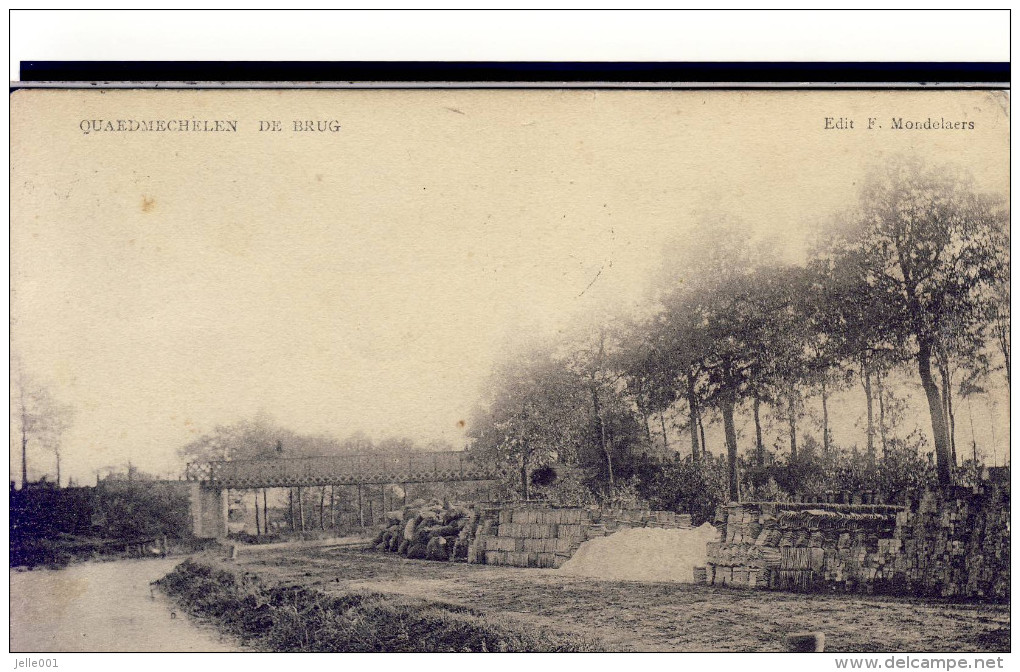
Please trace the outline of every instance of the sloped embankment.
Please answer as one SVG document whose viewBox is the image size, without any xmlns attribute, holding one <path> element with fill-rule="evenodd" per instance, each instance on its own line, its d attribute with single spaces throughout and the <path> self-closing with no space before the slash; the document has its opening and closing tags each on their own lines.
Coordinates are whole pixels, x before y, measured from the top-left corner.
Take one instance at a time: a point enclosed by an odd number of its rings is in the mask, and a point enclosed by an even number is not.
<svg viewBox="0 0 1020 672">
<path fill-rule="evenodd" d="M 188 559 L 156 584 L 190 613 L 209 620 L 256 649 L 281 652 L 570 652 L 598 650 L 598 644 L 588 641 L 564 641 L 526 628 L 520 624 L 492 617 L 470 608 L 434 601 L 416 599 L 371 592 L 353 592 L 342 595 L 328 595 L 317 590 L 298 586 L 269 586 L 252 573 L 237 574 Z"/>
</svg>

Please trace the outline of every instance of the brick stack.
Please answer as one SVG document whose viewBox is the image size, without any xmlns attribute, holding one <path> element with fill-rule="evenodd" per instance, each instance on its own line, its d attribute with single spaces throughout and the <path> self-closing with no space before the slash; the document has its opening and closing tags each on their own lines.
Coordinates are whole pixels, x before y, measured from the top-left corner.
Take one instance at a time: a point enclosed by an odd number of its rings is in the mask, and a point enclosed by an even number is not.
<svg viewBox="0 0 1020 672">
<path fill-rule="evenodd" d="M 1010 505 L 1008 484 L 985 482 L 973 488 L 956 488 L 939 496 L 928 492 L 898 517 L 895 541 L 898 545 L 897 561 L 898 579 L 910 592 L 949 597 L 959 596 L 1008 601 L 1010 594 Z"/>
<path fill-rule="evenodd" d="M 687 529 L 691 527 L 691 516 L 687 514 L 679 514 L 675 512 L 634 509 L 588 509 L 587 538 L 595 538 L 601 536 L 607 536 L 621 529 L 634 528 L 681 529 Z"/>
<path fill-rule="evenodd" d="M 801 591 L 826 590 L 963 597 L 997 600 L 1009 600 L 1010 554 L 1010 506 L 1008 482 L 981 482 L 973 487 L 949 489 L 938 494 L 928 492 L 914 500 L 908 508 L 873 505 L 762 503 L 732 504 L 718 509 L 716 518 L 723 531 L 723 542 L 709 544 L 705 581 L 716 584 Z"/>
<path fill-rule="evenodd" d="M 474 553 L 469 548 L 469 561 L 495 565 L 508 565 L 524 567 L 560 567 L 585 540 L 583 523 L 587 518 L 587 511 L 577 508 L 566 508 L 560 509 L 523 507 L 501 509 L 496 512 L 494 525 L 483 525 L 474 541 Z"/>
<path fill-rule="evenodd" d="M 882 535 L 890 535 L 893 528 L 895 508 L 863 505 L 836 505 L 760 503 L 723 506 L 716 516 L 723 521 L 723 542 L 708 545 L 707 580 L 713 584 L 797 590 L 811 590 L 824 582 L 834 580 L 841 572 L 841 564 L 864 558 Z M 827 506 L 835 510 L 811 507 Z"/>
<path fill-rule="evenodd" d="M 710 542 L 707 546 L 708 563 L 705 574 L 705 581 L 712 584 L 746 587 L 765 587 L 771 570 L 777 567 L 780 561 L 780 551 L 775 548 L 740 542 Z"/>
<path fill-rule="evenodd" d="M 570 558 L 586 540 L 609 535 L 621 529 L 637 527 L 684 529 L 691 527 L 690 516 L 673 512 L 654 511 L 637 509 L 611 509 L 557 508 L 530 503 L 520 503 L 483 509 L 478 512 L 479 522 L 476 534 L 468 549 L 468 562 L 526 567 L 558 568 Z"/>
</svg>

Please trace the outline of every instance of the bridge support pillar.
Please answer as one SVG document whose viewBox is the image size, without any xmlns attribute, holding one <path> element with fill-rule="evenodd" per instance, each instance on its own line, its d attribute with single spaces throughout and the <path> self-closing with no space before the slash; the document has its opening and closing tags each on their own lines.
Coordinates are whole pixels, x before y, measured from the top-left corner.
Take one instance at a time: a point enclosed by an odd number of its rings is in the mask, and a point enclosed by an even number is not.
<svg viewBox="0 0 1020 672">
<path fill-rule="evenodd" d="M 226 491 L 218 488 L 209 488 L 198 482 L 192 482 L 190 496 L 190 507 L 194 536 L 201 538 L 221 538 L 226 537 L 228 529 L 227 525 L 228 515 L 228 500 Z"/>
</svg>

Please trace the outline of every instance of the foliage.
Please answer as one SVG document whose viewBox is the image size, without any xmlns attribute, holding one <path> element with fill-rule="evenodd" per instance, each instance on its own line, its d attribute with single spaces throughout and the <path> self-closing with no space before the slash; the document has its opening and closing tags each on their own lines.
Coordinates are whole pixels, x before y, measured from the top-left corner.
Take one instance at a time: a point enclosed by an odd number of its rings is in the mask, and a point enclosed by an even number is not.
<svg viewBox="0 0 1020 672">
<path fill-rule="evenodd" d="M 990 372 L 1009 367 L 1008 212 L 1003 198 L 983 193 L 971 178 L 947 166 L 929 165 L 915 157 L 898 157 L 872 169 L 860 186 L 857 206 L 833 216 L 828 227 L 821 227 L 805 265 L 784 264 L 751 237 L 747 224 L 723 215 L 705 214 L 664 256 L 659 282 L 651 298 L 624 326 L 606 316 L 546 347 L 539 367 L 534 357 L 507 358 L 495 372 L 490 398 L 472 432 L 472 449 L 520 472 L 517 496 L 528 496 L 527 470 L 552 462 L 579 467 L 590 493 L 604 503 L 618 496 L 617 487 L 635 477 L 640 496 L 666 507 L 708 512 L 715 502 L 745 498 L 822 497 L 834 491 L 876 491 L 891 495 L 929 484 L 932 473 L 924 434 L 902 435 L 906 398 L 892 386 L 908 366 L 919 377 L 929 408 L 938 480 L 949 483 L 956 463 L 953 395 L 968 398 L 983 391 Z M 829 428 L 832 396 L 857 381 L 863 389 L 868 412 L 862 448 L 836 446 Z M 722 420 L 726 449 L 725 493 L 717 492 L 719 459 L 707 455 L 702 418 L 710 410 Z M 782 419 L 788 426 L 788 451 L 765 450 L 761 418 Z M 821 396 L 821 441 L 798 425 L 813 396 Z M 740 446 L 735 416 L 753 409 L 755 451 Z M 669 442 L 679 434 L 690 438 L 690 463 L 671 457 L 678 449 Z"/>
<path fill-rule="evenodd" d="M 108 551 L 109 542 L 119 541 L 126 542 L 165 536 L 171 539 L 190 539 L 192 534 L 188 495 L 173 484 L 153 482 L 104 482 L 101 486 L 62 488 L 33 487 L 10 491 L 10 544 L 12 565 L 65 564 L 74 557 L 86 557 Z M 123 550 L 123 544 L 113 544 L 112 550 Z"/>
<path fill-rule="evenodd" d="M 606 499 L 605 503 L 610 507 L 615 508 L 628 509 L 641 508 L 647 505 L 647 500 L 641 495 L 640 480 L 638 476 L 633 476 L 628 479 L 617 483 Z"/>
<path fill-rule="evenodd" d="M 727 485 L 727 468 L 725 459 L 708 454 L 702 460 L 694 461 L 689 456 L 661 462 L 646 462 L 639 471 L 640 477 L 638 492 L 648 501 L 651 508 L 690 514 L 695 525 L 714 519 L 716 507 L 728 500 Z"/>
<path fill-rule="evenodd" d="M 376 442 L 364 432 L 355 432 L 343 439 L 325 434 L 302 434 L 281 425 L 269 415 L 261 413 L 251 418 L 242 419 L 229 425 L 220 425 L 181 448 L 178 452 L 188 462 L 200 462 L 222 460 L 293 458 L 350 454 L 406 454 L 414 452 L 452 450 L 452 446 L 441 442 L 434 442 L 421 446 L 409 437 L 385 437 Z"/>
<path fill-rule="evenodd" d="M 556 471 L 551 465 L 543 465 L 531 472 L 530 476 L 531 484 L 539 487 L 551 485 L 556 481 L 558 476 Z"/>
<path fill-rule="evenodd" d="M 55 489 L 34 487 L 11 492 L 12 536 L 53 537 L 61 534 L 90 535 L 108 538 L 127 539 L 165 535 L 175 538 L 191 537 L 188 492 L 174 483 L 146 482 L 105 482 L 97 487 Z"/>
<path fill-rule="evenodd" d="M 181 489 L 162 483 L 134 482 L 117 486 L 99 486 L 96 513 L 104 522 L 102 529 L 106 535 L 118 538 L 144 537 L 164 534 L 177 538 L 191 536 L 191 524 L 188 494 Z"/>
<path fill-rule="evenodd" d="M 978 192 L 970 178 L 944 166 L 927 165 L 915 157 L 899 157 L 870 174 L 860 190 L 860 206 L 845 215 L 829 243 L 827 257 L 838 274 L 847 278 L 856 298 L 852 303 L 863 315 L 840 333 L 854 333 L 854 324 L 866 327 L 860 348 L 869 349 L 876 345 L 873 330 L 877 324 L 898 344 L 892 351 L 899 359 L 914 361 L 929 405 L 940 482 L 949 483 L 953 466 L 951 439 L 951 359 L 968 368 L 978 367 L 990 316 L 995 310 L 995 287 L 1009 261 L 998 250 L 994 233 L 1002 229 L 1006 210 L 1001 199 Z M 933 359 L 941 378 L 941 388 L 934 378 Z"/>
<path fill-rule="evenodd" d="M 576 462 L 580 435 L 584 433 L 583 388 L 571 371 L 547 350 L 536 347 L 524 352 L 513 364 L 506 362 L 494 371 L 489 385 L 486 406 L 475 409 L 468 434 L 474 439 L 470 451 L 473 457 L 485 463 L 507 466 L 505 487 L 516 490 L 516 495 L 528 499 L 530 492 L 529 475 L 534 468 L 557 461 Z"/>
<path fill-rule="evenodd" d="M 576 468 L 567 468 L 560 466 L 557 472 L 557 479 L 548 485 L 534 488 L 532 492 L 532 498 L 544 500 L 554 505 L 563 506 L 589 506 L 597 504 L 597 500 L 590 486 L 593 481 L 592 475 L 585 470 Z"/>
<path fill-rule="evenodd" d="M 935 485 L 934 470 L 929 460 L 925 458 L 927 444 L 922 434 L 916 430 L 905 438 L 893 437 L 889 441 L 885 454 L 878 458 L 860 453 L 856 446 L 846 449 L 832 443 L 828 452 L 820 450 L 821 446 L 813 435 L 806 434 L 802 450 L 795 455 L 779 456 L 768 450 L 765 464 L 759 465 L 750 460 L 742 467 L 748 499 L 771 501 L 782 501 L 795 494 L 816 502 L 839 493 L 855 493 L 872 492 L 890 503 L 901 501 L 911 491 L 916 492 Z"/>
<path fill-rule="evenodd" d="M 905 438 L 891 437 L 878 469 L 877 487 L 879 491 L 886 494 L 891 503 L 906 503 L 906 496 L 912 492 L 916 492 L 935 486 L 937 476 L 931 459 L 931 451 L 924 435 L 916 430 Z"/>
</svg>

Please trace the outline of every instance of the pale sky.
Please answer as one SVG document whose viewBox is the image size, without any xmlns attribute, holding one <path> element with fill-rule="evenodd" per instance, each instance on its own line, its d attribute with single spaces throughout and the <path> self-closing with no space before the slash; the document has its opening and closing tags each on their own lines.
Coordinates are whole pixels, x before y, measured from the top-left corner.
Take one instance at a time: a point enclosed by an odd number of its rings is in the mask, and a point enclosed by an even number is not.
<svg viewBox="0 0 1020 672">
<path fill-rule="evenodd" d="M 148 472 L 177 471 L 176 448 L 213 427 L 264 411 L 298 432 L 391 434 L 464 443 L 461 427 L 502 344 L 518 335 L 553 332 L 587 309 L 640 301 L 666 241 L 682 237 L 697 211 L 714 210 L 740 217 L 794 260 L 817 219 L 850 202 L 865 165 L 905 150 L 964 165 L 987 190 L 1007 191 L 1008 119 L 1002 94 L 984 92 L 452 91 L 76 92 L 20 91 L 12 99 L 12 344 L 30 372 L 78 412 L 64 440 L 64 473 L 88 481 L 100 466 L 131 461 Z M 81 132 L 81 120 L 238 119 L 238 133 Z M 891 118 L 975 121 L 972 131 L 891 130 Z M 340 132 L 294 133 L 294 119 L 340 120 Z M 826 116 L 854 118 L 855 130 L 823 130 Z M 258 120 L 281 120 L 283 132 L 258 133 Z M 884 128 L 865 130 L 870 115 Z"/>
</svg>

